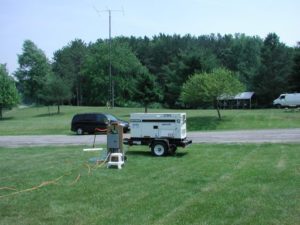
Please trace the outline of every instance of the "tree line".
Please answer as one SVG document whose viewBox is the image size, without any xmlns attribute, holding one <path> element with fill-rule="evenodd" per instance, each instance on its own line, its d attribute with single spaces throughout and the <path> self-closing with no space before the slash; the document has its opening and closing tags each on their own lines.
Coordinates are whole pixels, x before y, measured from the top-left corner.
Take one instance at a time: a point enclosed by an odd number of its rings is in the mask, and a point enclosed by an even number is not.
<svg viewBox="0 0 300 225">
<path fill-rule="evenodd" d="M 245 90 L 255 92 L 258 98 L 258 104 L 263 107 L 269 106 L 278 95 L 285 92 L 300 92 L 300 43 L 295 47 L 289 47 L 282 43 L 276 33 L 270 33 L 265 39 L 255 36 L 248 36 L 244 34 L 226 35 L 215 34 L 198 36 L 184 35 L 186 36 L 160 34 L 151 38 L 145 37 L 117 37 L 112 39 L 111 54 L 109 48 L 108 40 L 99 39 L 93 43 L 87 43 L 77 38 L 55 52 L 51 61 L 46 56 L 31 40 L 24 40 L 22 52 L 18 57 L 19 68 L 13 73 L 17 80 L 16 85 L 24 103 L 48 104 L 97 105 L 105 105 L 110 101 L 109 74 L 109 64 L 111 56 L 111 68 L 114 87 L 115 105 L 120 106 L 148 106 L 152 104 L 170 108 L 201 107 L 201 104 L 192 104 L 184 98 L 183 89 L 185 83 L 195 74 L 209 74 L 216 69 L 223 68 L 234 74 L 237 79 L 243 84 Z"/>
</svg>

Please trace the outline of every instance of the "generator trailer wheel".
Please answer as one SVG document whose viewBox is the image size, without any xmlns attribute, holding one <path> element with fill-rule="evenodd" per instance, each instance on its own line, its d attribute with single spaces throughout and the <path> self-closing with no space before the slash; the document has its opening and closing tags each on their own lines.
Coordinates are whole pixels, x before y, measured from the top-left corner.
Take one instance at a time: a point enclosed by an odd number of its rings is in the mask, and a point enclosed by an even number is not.
<svg viewBox="0 0 300 225">
<path fill-rule="evenodd" d="M 82 135 L 83 133 L 83 129 L 81 128 L 77 128 L 76 132 L 78 136 L 79 135 Z"/>
<path fill-rule="evenodd" d="M 156 156 L 160 157 L 166 155 L 167 155 L 168 151 L 168 148 L 166 143 L 162 142 L 157 142 L 153 144 L 151 148 L 151 151 L 154 156 Z"/>
</svg>

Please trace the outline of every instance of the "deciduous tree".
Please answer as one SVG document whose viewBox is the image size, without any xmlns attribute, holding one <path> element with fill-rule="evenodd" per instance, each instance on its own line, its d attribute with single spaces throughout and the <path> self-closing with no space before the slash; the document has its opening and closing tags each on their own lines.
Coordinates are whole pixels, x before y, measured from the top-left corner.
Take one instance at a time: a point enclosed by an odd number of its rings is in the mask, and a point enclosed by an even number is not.
<svg viewBox="0 0 300 225">
<path fill-rule="evenodd" d="M 221 115 L 218 100 L 222 95 L 226 95 L 231 96 L 236 94 L 239 92 L 243 91 L 244 87 L 239 81 L 236 75 L 227 69 L 220 68 L 214 70 L 210 73 L 202 73 L 196 74 L 190 77 L 187 82 L 183 86 L 181 95 L 181 99 L 188 104 L 199 105 L 203 103 L 211 102 L 215 106 L 217 110 L 219 119 L 221 119 Z"/>
<path fill-rule="evenodd" d="M 89 51 L 84 64 L 83 73 L 85 77 L 85 82 L 82 86 L 85 88 L 84 97 L 85 104 L 92 105 L 105 105 L 107 101 L 109 101 L 110 88 L 109 81 L 109 47 L 106 42 L 99 40 L 96 43 L 92 44 L 88 47 Z M 123 106 L 128 102 L 132 100 L 135 89 L 135 80 L 141 70 L 146 69 L 140 62 L 127 44 L 121 43 L 117 40 L 112 42 L 111 60 L 112 64 L 112 76 L 114 87 L 115 105 Z"/>
<path fill-rule="evenodd" d="M 25 40 L 23 46 L 23 53 L 20 55 L 18 55 L 19 68 L 17 70 L 15 74 L 19 82 L 18 84 L 21 91 L 23 95 L 25 101 L 29 102 L 40 103 L 39 96 L 44 84 L 45 78 L 51 71 L 51 67 L 49 62 L 46 56 L 43 51 L 36 46 L 33 42 L 29 40 Z"/>
<path fill-rule="evenodd" d="M 45 83 L 39 97 L 42 99 L 45 104 L 53 104 L 57 105 L 57 114 L 61 113 L 60 112 L 60 107 L 63 103 L 64 101 L 68 101 L 71 97 L 72 96 L 71 87 L 69 83 L 65 80 L 59 76 L 53 73 L 49 73 L 46 78 Z"/>
<path fill-rule="evenodd" d="M 13 106 L 17 104 L 19 100 L 19 96 L 16 88 L 14 80 L 10 77 L 4 64 L 0 64 L 0 119 L 2 119 L 2 111 L 4 108 L 8 108 Z"/>
<path fill-rule="evenodd" d="M 79 39 L 75 39 L 71 43 L 59 50 L 54 53 L 53 71 L 71 85 L 72 92 L 74 97 L 73 102 L 77 105 L 82 105 L 83 91 L 82 85 L 84 82 L 84 75 L 82 71 L 84 62 L 87 55 L 87 46 L 83 41 Z"/>
</svg>

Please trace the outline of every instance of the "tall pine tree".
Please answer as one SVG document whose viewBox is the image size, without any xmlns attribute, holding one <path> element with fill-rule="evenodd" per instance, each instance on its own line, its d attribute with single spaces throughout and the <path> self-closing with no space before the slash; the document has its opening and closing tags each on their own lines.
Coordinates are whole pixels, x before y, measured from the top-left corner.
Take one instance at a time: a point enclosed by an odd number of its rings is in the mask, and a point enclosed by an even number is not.
<svg viewBox="0 0 300 225">
<path fill-rule="evenodd" d="M 295 47 L 295 52 L 293 60 L 294 64 L 293 65 L 291 76 L 289 81 L 290 85 L 290 91 L 295 92 L 296 92 L 300 93 L 300 42 L 298 42 L 298 44 L 296 48 Z"/>
<path fill-rule="evenodd" d="M 270 33 L 266 38 L 263 45 L 261 52 L 261 64 L 258 75 L 255 78 L 254 84 L 256 94 L 258 95 L 259 100 L 259 104 L 266 106 L 271 105 L 272 101 L 280 94 L 288 91 L 289 88 L 288 83 L 292 61 L 292 50 L 288 48 L 282 43 L 279 41 L 279 37 L 274 33 Z"/>
<path fill-rule="evenodd" d="M 145 109 L 145 113 L 147 113 L 149 104 L 155 102 L 159 101 L 160 95 L 160 90 L 155 80 L 155 77 L 151 74 L 145 69 L 143 69 L 139 75 L 137 79 L 136 90 L 134 96 L 134 100 L 141 103 L 144 107 Z"/>
</svg>

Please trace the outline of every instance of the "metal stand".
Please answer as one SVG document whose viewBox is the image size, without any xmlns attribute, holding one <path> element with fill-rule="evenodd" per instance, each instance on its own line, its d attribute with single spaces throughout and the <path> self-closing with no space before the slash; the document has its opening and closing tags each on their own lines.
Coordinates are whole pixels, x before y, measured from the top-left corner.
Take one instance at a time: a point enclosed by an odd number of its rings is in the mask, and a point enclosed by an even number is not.
<svg viewBox="0 0 300 225">
<path fill-rule="evenodd" d="M 120 170 L 124 164 L 124 160 L 123 141 L 123 127 L 121 126 L 116 122 L 117 123 L 113 123 L 108 127 L 107 134 L 107 153 L 109 156 L 109 160 L 107 164 L 107 168 L 111 167 L 112 166 L 117 166 Z"/>
</svg>

